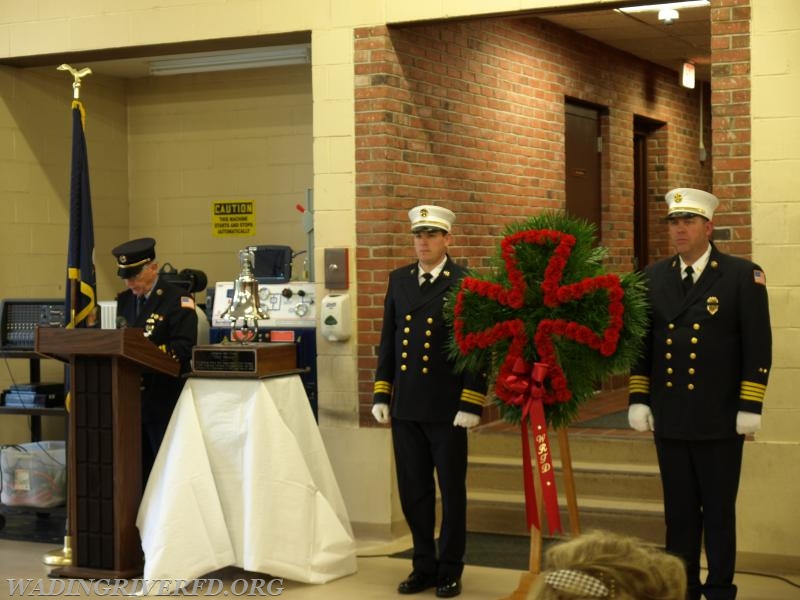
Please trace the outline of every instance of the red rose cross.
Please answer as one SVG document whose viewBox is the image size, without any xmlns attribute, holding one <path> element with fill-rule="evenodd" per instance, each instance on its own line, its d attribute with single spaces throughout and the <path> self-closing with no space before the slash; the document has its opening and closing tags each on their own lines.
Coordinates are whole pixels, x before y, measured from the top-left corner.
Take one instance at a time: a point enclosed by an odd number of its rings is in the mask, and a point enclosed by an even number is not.
<svg viewBox="0 0 800 600">
<path fill-rule="evenodd" d="M 468 323 L 463 313 L 465 294 L 470 293 L 485 298 L 487 302 L 503 308 L 503 314 L 519 312 L 526 306 L 527 284 L 518 267 L 516 255 L 517 247 L 522 244 L 533 244 L 553 248 L 542 277 L 532 277 L 541 281 L 542 301 L 546 307 L 555 308 L 578 300 L 598 290 L 606 290 L 608 297 L 608 320 L 604 330 L 597 333 L 584 324 L 562 318 L 543 318 L 535 325 L 533 339 L 537 361 L 549 365 L 546 379 L 549 383 L 542 393 L 542 403 L 567 402 L 572 397 L 568 379 L 558 362 L 553 341 L 556 336 L 569 339 L 597 351 L 607 358 L 615 353 L 623 324 L 623 291 L 618 275 L 607 274 L 586 278 L 576 283 L 562 285 L 563 272 L 575 243 L 575 236 L 558 231 L 541 229 L 522 231 L 505 237 L 500 245 L 511 288 L 470 277 L 464 278 L 457 296 L 454 312 L 454 330 L 456 343 L 463 355 L 477 348 L 486 349 L 506 338 L 511 338 L 510 347 L 500 369 L 495 386 L 496 395 L 507 404 L 524 407 L 524 403 L 529 394 L 519 394 L 519 369 L 524 349 L 529 341 L 522 315 L 502 319 L 482 331 L 468 331 Z M 523 362 L 529 372 L 533 366 Z"/>
</svg>

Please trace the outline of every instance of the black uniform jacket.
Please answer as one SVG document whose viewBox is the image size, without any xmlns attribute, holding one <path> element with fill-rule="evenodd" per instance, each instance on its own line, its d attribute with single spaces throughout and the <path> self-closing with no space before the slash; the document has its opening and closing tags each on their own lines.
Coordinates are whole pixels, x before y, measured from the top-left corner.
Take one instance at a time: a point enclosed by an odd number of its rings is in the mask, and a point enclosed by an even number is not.
<svg viewBox="0 0 800 600">
<path fill-rule="evenodd" d="M 738 411 L 761 413 L 771 362 L 771 330 L 765 276 L 759 266 L 743 259 L 722 253 L 713 247 L 707 266 L 685 298 L 681 286 L 680 260 L 677 256 L 657 262 L 645 270 L 649 288 L 650 324 L 644 354 L 630 373 L 630 402 L 650 405 L 654 416 L 656 437 L 691 440 L 722 439 L 736 436 L 736 417 Z"/>
<path fill-rule="evenodd" d="M 184 290 L 158 278 L 138 317 L 136 315 L 136 298 L 129 289 L 117 295 L 117 310 L 118 324 L 143 329 L 148 339 L 162 350 L 181 362 L 181 373 L 189 373 L 192 349 L 197 340 L 197 318 L 194 301 Z M 164 419 L 168 421 L 183 385 L 183 379 L 147 373 L 143 378 L 142 404 L 142 419 L 145 423 Z"/>
<path fill-rule="evenodd" d="M 385 301 L 383 322 L 374 390 L 374 403 L 391 403 L 391 415 L 396 418 L 427 422 L 451 422 L 458 410 L 481 415 L 488 383 L 485 373 L 454 372 L 454 363 L 448 360 L 447 344 L 452 331 L 443 318 L 443 306 L 449 294 L 457 293 L 459 282 L 466 272 L 448 257 L 442 271 L 425 294 L 420 290 L 417 262 L 391 272 Z"/>
</svg>

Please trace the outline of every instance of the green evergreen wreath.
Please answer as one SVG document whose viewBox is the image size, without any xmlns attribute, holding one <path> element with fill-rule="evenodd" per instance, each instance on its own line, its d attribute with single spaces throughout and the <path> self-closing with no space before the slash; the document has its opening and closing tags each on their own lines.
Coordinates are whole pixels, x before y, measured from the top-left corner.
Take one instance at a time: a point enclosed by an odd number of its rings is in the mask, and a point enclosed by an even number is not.
<svg viewBox="0 0 800 600">
<path fill-rule="evenodd" d="M 568 426 L 576 416 L 580 405 L 592 397 L 602 379 L 612 374 L 627 372 L 641 351 L 648 318 L 645 287 L 641 273 L 631 273 L 621 276 L 606 273 L 603 264 L 608 250 L 595 245 L 595 226 L 560 213 L 548 212 L 507 227 L 487 277 L 469 276 L 462 279 L 458 293 L 448 298 L 444 311 L 452 326 L 450 353 L 459 369 L 484 369 L 489 365 L 494 384 L 493 402 L 499 405 L 503 419 L 514 424 L 521 421 L 532 398 L 534 363 L 545 363 L 548 367 L 540 393 L 548 425 L 558 428 Z"/>
</svg>

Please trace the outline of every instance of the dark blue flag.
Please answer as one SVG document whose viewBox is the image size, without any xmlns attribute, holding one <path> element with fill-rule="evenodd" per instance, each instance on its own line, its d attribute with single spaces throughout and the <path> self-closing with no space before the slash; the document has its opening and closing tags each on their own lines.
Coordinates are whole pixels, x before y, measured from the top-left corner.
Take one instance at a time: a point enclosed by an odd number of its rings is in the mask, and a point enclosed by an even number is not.
<svg viewBox="0 0 800 600">
<path fill-rule="evenodd" d="M 76 100 L 72 104 L 73 125 L 70 194 L 70 213 L 65 314 L 67 328 L 97 326 L 96 296 L 96 277 L 93 259 L 94 249 L 94 238 L 87 151 L 84 130 L 84 108 L 80 101 Z"/>
</svg>

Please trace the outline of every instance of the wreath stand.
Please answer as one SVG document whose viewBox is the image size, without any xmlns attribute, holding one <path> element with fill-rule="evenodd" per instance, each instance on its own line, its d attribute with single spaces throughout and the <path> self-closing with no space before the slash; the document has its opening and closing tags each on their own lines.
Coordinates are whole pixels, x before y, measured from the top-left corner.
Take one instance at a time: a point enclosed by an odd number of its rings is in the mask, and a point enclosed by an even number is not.
<svg viewBox="0 0 800 600">
<path fill-rule="evenodd" d="M 575 537 L 580 534 L 580 526 L 573 470 L 567 432 L 567 428 L 561 428 L 557 430 L 564 486 L 566 496 L 571 536 Z M 529 570 L 521 575 L 517 589 L 508 596 L 499 600 L 526 600 L 529 596 L 530 589 L 541 571 L 542 547 L 542 531 L 534 526 L 530 530 L 530 545 Z M 534 483 L 540 527 L 543 522 L 543 508 L 541 484 L 535 476 Z"/>
</svg>

